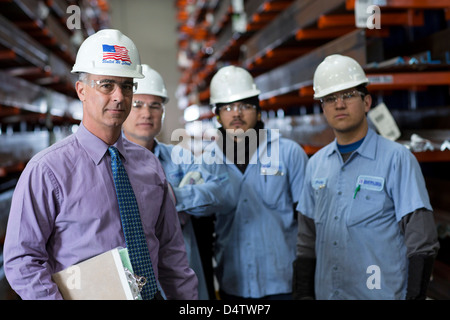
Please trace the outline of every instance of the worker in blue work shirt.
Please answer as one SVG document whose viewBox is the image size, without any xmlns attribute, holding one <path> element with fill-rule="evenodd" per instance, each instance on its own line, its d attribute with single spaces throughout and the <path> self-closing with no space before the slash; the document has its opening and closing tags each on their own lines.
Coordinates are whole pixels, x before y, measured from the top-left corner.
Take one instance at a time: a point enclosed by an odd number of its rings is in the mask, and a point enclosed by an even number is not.
<svg viewBox="0 0 450 320">
<path fill-rule="evenodd" d="M 203 162 L 216 168 L 218 176 L 228 174 L 229 182 L 224 192 L 235 206 L 234 210 L 222 210 L 216 214 L 215 228 L 216 240 L 215 247 L 216 275 L 220 289 L 219 294 L 221 299 L 292 299 L 292 277 L 291 266 L 295 258 L 297 227 L 297 220 L 294 208 L 299 199 L 307 158 L 306 152 L 296 142 L 280 137 L 278 130 L 266 130 L 261 119 L 261 111 L 258 97 L 260 92 L 248 70 L 234 66 L 224 66 L 213 77 L 210 84 L 210 101 L 215 110 L 220 127 L 217 139 L 206 147 L 203 156 Z"/>
<path fill-rule="evenodd" d="M 336 139 L 313 155 L 307 165 L 304 188 L 297 208 L 299 212 L 299 228 L 297 248 L 297 258 L 294 264 L 294 299 L 425 299 L 434 261 L 439 248 L 438 238 L 428 194 L 420 167 L 414 155 L 404 146 L 380 136 L 368 126 L 366 115 L 373 101 L 366 87 L 368 79 L 360 65 L 350 57 L 335 54 L 327 57 L 317 68 L 314 75 L 314 98 L 320 100 L 324 116 L 334 132 Z"/>
<path fill-rule="evenodd" d="M 133 96 L 131 111 L 122 127 L 124 135 L 127 139 L 150 150 L 155 154 L 161 163 L 172 191 L 182 227 L 189 263 L 191 267 L 195 272 L 199 281 L 198 290 L 200 300 L 213 299 L 207 291 L 204 272 L 192 222 L 192 215 L 203 215 L 212 214 L 229 201 L 223 197 L 223 183 L 226 183 L 226 179 L 220 179 L 210 173 L 194 159 L 194 155 L 187 151 L 192 157 L 181 163 L 172 160 L 172 151 L 175 145 L 170 145 L 159 142 L 156 138 L 162 129 L 165 111 L 165 105 L 168 101 L 168 94 L 162 76 L 147 64 L 142 64 L 142 71 L 145 78 L 137 80 L 138 87 Z"/>
</svg>

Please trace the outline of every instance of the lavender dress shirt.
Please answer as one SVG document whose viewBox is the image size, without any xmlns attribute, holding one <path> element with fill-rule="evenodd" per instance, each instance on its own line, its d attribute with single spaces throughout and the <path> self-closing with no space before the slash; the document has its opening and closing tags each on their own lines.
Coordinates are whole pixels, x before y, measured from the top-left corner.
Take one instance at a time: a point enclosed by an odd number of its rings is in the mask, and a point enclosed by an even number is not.
<svg viewBox="0 0 450 320">
<path fill-rule="evenodd" d="M 126 246 L 121 226 L 120 216 L 110 164 L 110 157 L 107 151 L 108 145 L 91 133 L 81 124 L 77 132 L 35 155 L 26 166 L 16 186 L 12 201 L 4 247 L 4 265 L 7 278 L 12 288 L 24 299 L 61 299 L 62 297 L 51 278 L 52 274 L 79 262 L 114 248 Z M 184 241 L 175 207 L 168 193 L 167 182 L 162 168 L 156 157 L 148 150 L 130 142 L 120 136 L 116 144 L 136 195 L 155 273 L 168 299 L 198 299 L 196 274 L 189 268 Z"/>
</svg>

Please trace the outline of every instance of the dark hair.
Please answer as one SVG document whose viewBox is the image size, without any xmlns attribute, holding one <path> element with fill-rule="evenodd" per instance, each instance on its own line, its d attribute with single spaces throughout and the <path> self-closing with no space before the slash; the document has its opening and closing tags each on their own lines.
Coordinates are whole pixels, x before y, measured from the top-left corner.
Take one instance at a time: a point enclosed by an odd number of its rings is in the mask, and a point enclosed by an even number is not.
<svg viewBox="0 0 450 320">
<path fill-rule="evenodd" d="M 357 92 L 358 91 L 362 93 L 363 93 L 364 96 L 371 94 L 370 93 L 367 88 L 366 85 L 367 84 L 362 84 L 356 87 Z"/>
</svg>

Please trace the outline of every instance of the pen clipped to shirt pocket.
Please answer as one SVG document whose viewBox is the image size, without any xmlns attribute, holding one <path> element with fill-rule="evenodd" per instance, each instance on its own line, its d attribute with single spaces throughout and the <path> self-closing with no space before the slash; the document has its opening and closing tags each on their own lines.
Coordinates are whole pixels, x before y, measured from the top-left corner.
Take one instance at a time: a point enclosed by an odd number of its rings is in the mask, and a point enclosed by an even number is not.
<svg viewBox="0 0 450 320">
<path fill-rule="evenodd" d="M 362 223 L 366 224 L 378 218 L 383 212 L 386 196 L 384 189 L 384 178 L 370 176 L 360 175 L 357 180 L 355 188 L 351 202 L 351 206 L 349 214 L 347 218 L 347 226 L 353 226 Z"/>
<path fill-rule="evenodd" d="M 276 207 L 278 202 L 282 199 L 284 193 L 289 191 L 288 184 L 288 178 L 286 172 L 281 164 L 275 166 L 267 166 L 261 165 L 260 174 L 263 180 L 263 201 L 267 206 L 272 208 Z"/>
</svg>

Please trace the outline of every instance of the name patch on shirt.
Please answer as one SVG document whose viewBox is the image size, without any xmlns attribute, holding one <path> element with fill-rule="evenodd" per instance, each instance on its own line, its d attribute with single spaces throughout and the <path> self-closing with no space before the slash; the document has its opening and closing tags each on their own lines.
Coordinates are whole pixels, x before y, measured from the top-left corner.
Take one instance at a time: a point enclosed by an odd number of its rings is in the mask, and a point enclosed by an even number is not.
<svg viewBox="0 0 450 320">
<path fill-rule="evenodd" d="M 312 182 L 312 187 L 316 190 L 322 189 L 326 187 L 327 179 L 328 178 L 314 178 Z"/>
<path fill-rule="evenodd" d="M 277 165 L 269 164 L 261 164 L 260 174 L 263 175 L 282 176 L 284 175 L 284 171 L 282 166 L 281 164 Z"/>
<path fill-rule="evenodd" d="M 384 187 L 384 178 L 380 177 L 361 175 L 360 175 L 357 180 L 357 186 L 359 185 L 361 189 L 371 190 L 374 191 L 382 191 Z"/>
</svg>

